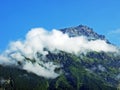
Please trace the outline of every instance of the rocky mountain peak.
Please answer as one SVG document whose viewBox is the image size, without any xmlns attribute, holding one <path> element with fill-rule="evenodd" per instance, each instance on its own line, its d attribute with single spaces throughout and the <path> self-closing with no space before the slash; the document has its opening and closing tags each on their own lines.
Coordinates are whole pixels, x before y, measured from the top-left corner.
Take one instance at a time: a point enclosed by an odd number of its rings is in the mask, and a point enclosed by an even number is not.
<svg viewBox="0 0 120 90">
<path fill-rule="evenodd" d="M 92 40 L 97 39 L 106 40 L 104 35 L 100 35 L 93 31 L 93 29 L 87 26 L 83 25 L 79 25 L 75 27 L 70 27 L 62 29 L 59 30 L 63 32 L 63 33 L 67 33 L 70 37 L 83 36 L 85 36 L 89 38 L 90 39 L 94 39 Z"/>
</svg>

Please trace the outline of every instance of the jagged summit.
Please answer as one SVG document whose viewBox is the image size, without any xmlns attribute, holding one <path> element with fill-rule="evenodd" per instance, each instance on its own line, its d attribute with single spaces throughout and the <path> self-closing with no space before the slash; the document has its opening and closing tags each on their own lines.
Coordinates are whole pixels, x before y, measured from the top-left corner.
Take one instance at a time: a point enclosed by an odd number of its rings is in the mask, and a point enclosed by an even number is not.
<svg viewBox="0 0 120 90">
<path fill-rule="evenodd" d="M 75 27 L 67 27 L 69 28 L 60 29 L 60 31 L 64 32 L 62 33 L 67 33 L 70 37 L 83 36 L 85 36 L 89 38 L 90 39 L 97 39 L 106 40 L 104 35 L 100 35 L 93 31 L 93 29 L 87 26 L 83 25 L 79 25 Z"/>
</svg>

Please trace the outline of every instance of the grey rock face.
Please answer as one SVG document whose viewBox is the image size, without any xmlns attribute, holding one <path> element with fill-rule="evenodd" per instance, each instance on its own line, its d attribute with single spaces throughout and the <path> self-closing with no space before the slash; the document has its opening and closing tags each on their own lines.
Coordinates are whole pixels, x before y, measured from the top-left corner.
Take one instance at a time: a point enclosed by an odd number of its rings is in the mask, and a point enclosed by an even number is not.
<svg viewBox="0 0 120 90">
<path fill-rule="evenodd" d="M 89 38 L 91 41 L 91 39 L 94 40 L 98 39 L 105 40 L 106 40 L 104 35 L 100 35 L 93 31 L 93 29 L 88 27 L 89 26 L 80 25 L 79 26 L 67 28 L 61 29 L 59 30 L 63 32 L 63 33 L 67 33 L 70 37 L 83 36 L 85 36 Z"/>
</svg>

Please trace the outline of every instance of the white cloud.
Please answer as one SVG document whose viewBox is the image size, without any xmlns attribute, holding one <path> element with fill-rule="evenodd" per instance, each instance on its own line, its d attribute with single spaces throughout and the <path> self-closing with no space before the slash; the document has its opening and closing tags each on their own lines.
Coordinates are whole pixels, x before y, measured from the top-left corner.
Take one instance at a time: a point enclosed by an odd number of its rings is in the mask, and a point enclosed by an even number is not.
<svg viewBox="0 0 120 90">
<path fill-rule="evenodd" d="M 0 55 L 0 64 L 4 65 L 8 65 L 14 63 L 12 62 L 6 57 L 2 55 Z"/>
<path fill-rule="evenodd" d="M 48 63 L 44 65 L 46 66 L 46 68 L 43 67 L 38 64 L 38 63 L 35 63 L 34 64 L 30 62 L 25 63 L 25 65 L 23 67 L 23 69 L 36 74 L 40 76 L 42 76 L 47 78 L 55 78 L 60 75 L 54 72 L 54 68 L 58 66 L 55 66 L 51 64 L 51 65 Z M 46 68 L 48 68 L 46 69 Z"/>
<path fill-rule="evenodd" d="M 53 64 L 53 63 L 49 61 L 50 62 L 43 63 L 43 61 L 36 57 L 36 53 L 38 52 L 44 55 L 48 54 L 48 52 L 43 50 L 45 49 L 43 48 L 47 48 L 49 51 L 54 52 L 57 48 L 57 50 L 61 50 L 66 52 L 73 53 L 77 55 L 80 53 L 90 51 L 95 51 L 100 52 L 98 51 L 111 52 L 115 52 L 118 50 L 112 45 L 108 44 L 103 40 L 98 40 L 90 41 L 85 37 L 82 36 L 78 37 L 72 37 L 70 38 L 67 34 L 63 34 L 63 33 L 57 30 L 48 31 L 42 28 L 37 28 L 33 29 L 27 33 L 26 38 L 25 40 L 21 41 L 20 40 L 12 42 L 9 44 L 9 48 L 0 55 L 0 64 L 5 64 L 10 65 L 12 64 L 17 65 L 17 62 L 20 61 L 23 65 L 22 69 L 24 69 L 30 72 L 32 72 L 40 76 L 43 76 L 49 78 L 55 78 L 59 75 L 58 74 L 54 72 L 55 68 L 60 66 L 58 64 L 58 66 Z M 25 60 L 25 57 L 31 59 L 31 60 L 35 59 L 36 61 L 34 64 L 29 61 Z M 42 66 L 40 65 L 41 63 L 42 65 Z"/>
</svg>

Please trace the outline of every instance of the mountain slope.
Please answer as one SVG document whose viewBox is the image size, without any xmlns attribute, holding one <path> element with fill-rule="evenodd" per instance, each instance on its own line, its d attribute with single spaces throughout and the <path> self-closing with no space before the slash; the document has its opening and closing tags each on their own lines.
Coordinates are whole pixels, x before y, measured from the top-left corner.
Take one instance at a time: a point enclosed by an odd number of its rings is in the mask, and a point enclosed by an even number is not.
<svg viewBox="0 0 120 90">
<path fill-rule="evenodd" d="M 68 53 L 62 52 L 58 54 L 50 53 L 47 56 L 48 59 L 61 64 L 64 65 L 60 68 L 55 70 L 55 72 L 59 72 L 58 73 L 62 72 L 62 74 L 58 77 L 54 79 L 47 79 L 40 77 L 37 76 L 31 73 L 29 73 L 25 71 L 19 69 L 8 67 L 0 67 L 0 71 L 2 72 L 0 75 L 0 77 L 5 78 L 3 79 L 9 80 L 9 76 L 11 79 L 11 81 L 15 81 L 12 84 L 10 83 L 6 84 L 5 86 L 3 85 L 4 88 L 9 88 L 7 87 L 13 88 L 17 90 L 34 90 L 32 89 L 39 90 L 39 89 L 46 90 L 61 90 L 65 89 L 76 90 L 88 90 L 86 89 L 93 90 L 114 90 L 115 88 L 105 80 L 101 78 L 103 77 L 98 76 L 98 74 L 92 73 L 85 69 L 83 62 L 82 64 L 82 59 L 79 58 L 74 55 Z M 24 85 L 25 84 L 27 85 Z"/>
</svg>

